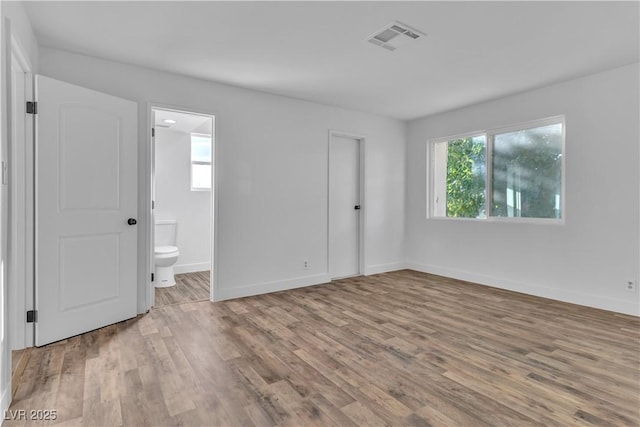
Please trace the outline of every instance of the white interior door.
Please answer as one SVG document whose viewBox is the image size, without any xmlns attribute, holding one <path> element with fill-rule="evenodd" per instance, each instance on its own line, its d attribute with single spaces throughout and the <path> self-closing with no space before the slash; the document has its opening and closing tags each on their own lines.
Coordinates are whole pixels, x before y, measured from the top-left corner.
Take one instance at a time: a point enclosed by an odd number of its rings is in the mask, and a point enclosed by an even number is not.
<svg viewBox="0 0 640 427">
<path fill-rule="evenodd" d="M 359 261 L 360 256 L 359 252 L 360 190 L 360 140 L 354 138 L 332 135 L 330 140 L 329 173 L 329 268 L 331 278 L 341 278 L 360 274 Z"/>
<path fill-rule="evenodd" d="M 137 103 L 41 76 L 36 76 L 36 96 L 38 101 L 36 143 L 36 302 L 38 313 L 36 328 L 36 345 L 42 345 L 134 317 L 137 310 L 137 227 L 134 223 L 137 211 Z"/>
</svg>

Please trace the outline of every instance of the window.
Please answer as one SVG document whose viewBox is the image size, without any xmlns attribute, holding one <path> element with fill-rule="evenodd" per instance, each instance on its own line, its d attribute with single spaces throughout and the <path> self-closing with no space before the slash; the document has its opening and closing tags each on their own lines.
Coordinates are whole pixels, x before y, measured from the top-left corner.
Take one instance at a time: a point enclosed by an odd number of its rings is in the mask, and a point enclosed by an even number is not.
<svg viewBox="0 0 640 427">
<path fill-rule="evenodd" d="M 434 215 L 445 217 L 480 218 L 486 218 L 486 137 L 482 135 L 458 138 L 434 143 L 433 149 L 434 155 Z"/>
<path fill-rule="evenodd" d="M 492 196 L 491 207 L 492 215 L 502 217 L 561 218 L 560 202 L 562 190 L 562 153 L 563 127 L 561 122 L 550 125 L 495 134 L 493 142 L 492 171 Z"/>
<path fill-rule="evenodd" d="M 192 133 L 191 136 L 191 191 L 209 191 L 211 187 L 212 155 L 212 140 L 211 135 L 204 134 Z"/>
<path fill-rule="evenodd" d="M 563 219 L 564 183 L 564 160 L 563 156 L 564 136 L 564 117 L 555 117 L 512 127 L 435 140 L 430 143 L 431 167 L 431 182 L 430 213 L 432 217 L 489 219 L 512 218 L 559 220 Z"/>
</svg>

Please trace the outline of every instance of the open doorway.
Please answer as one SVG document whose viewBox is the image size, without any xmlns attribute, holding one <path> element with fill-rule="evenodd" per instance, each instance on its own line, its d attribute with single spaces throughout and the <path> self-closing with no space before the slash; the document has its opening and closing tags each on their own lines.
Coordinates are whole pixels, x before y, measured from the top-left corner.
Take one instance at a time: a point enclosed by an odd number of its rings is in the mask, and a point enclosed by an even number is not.
<svg viewBox="0 0 640 427">
<path fill-rule="evenodd" d="M 215 122 L 213 116 L 182 111 L 154 108 L 152 112 L 154 128 L 152 204 L 153 208 L 153 265 L 154 307 L 158 307 L 210 299 L 213 258 L 212 231 L 213 223 L 213 179 Z"/>
</svg>

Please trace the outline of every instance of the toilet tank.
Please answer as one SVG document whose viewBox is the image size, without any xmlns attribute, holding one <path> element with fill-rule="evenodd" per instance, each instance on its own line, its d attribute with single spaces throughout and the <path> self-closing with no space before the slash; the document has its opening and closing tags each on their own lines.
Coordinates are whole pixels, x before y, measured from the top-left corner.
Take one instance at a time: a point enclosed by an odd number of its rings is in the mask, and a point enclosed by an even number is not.
<svg viewBox="0 0 640 427">
<path fill-rule="evenodd" d="M 155 222 L 155 239 L 154 246 L 176 246 L 177 220 L 159 220 Z"/>
</svg>

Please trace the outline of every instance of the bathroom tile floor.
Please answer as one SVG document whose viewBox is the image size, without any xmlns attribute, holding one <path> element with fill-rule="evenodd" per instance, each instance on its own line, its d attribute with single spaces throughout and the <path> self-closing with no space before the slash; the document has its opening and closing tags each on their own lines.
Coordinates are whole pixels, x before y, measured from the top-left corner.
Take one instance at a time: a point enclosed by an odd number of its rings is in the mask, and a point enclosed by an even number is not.
<svg viewBox="0 0 640 427">
<path fill-rule="evenodd" d="M 171 305 L 204 300 L 208 300 L 210 295 L 210 271 L 197 272 L 180 274 L 175 274 L 176 285 L 171 287 L 155 289 L 155 308 Z"/>
</svg>

